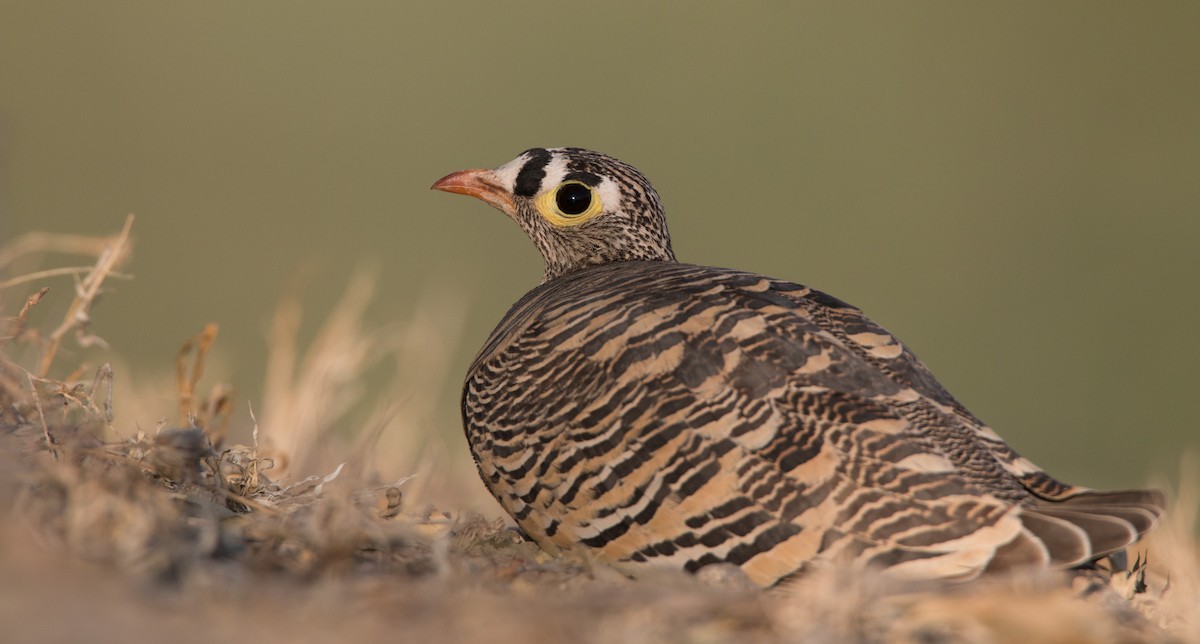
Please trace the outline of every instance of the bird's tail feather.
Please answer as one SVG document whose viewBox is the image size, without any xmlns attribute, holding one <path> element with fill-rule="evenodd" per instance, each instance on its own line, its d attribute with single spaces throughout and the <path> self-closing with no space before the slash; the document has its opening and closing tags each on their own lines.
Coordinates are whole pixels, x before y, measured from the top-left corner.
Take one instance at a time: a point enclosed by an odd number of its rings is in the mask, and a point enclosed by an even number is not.
<svg viewBox="0 0 1200 644">
<path fill-rule="evenodd" d="M 1086 564 L 1123 550 L 1133 544 L 1159 521 L 1165 512 L 1166 500 L 1162 492 L 1155 490 L 1127 490 L 1110 492 L 1086 490 L 1061 500 L 1041 502 L 1034 506 L 1021 509 L 1023 529 L 1015 539 L 998 550 L 987 568 L 991 571 L 1032 564 L 1071 567 Z"/>
</svg>

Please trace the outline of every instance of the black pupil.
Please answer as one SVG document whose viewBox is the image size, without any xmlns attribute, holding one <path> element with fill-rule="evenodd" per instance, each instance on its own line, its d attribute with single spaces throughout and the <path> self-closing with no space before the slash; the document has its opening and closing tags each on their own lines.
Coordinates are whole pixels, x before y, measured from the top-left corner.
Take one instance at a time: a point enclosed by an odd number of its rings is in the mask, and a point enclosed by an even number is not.
<svg viewBox="0 0 1200 644">
<path fill-rule="evenodd" d="M 586 211 L 591 204 L 592 195 L 589 188 L 581 184 L 569 183 L 560 187 L 556 195 L 556 202 L 559 209 L 564 215 L 579 215 Z"/>
</svg>

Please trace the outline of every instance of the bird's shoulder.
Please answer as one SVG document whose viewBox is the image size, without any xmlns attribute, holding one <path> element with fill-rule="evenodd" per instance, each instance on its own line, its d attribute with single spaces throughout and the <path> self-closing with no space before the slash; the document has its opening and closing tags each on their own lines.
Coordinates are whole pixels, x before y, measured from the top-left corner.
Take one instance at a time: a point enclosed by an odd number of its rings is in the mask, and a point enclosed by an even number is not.
<svg viewBox="0 0 1200 644">
<path fill-rule="evenodd" d="M 937 403 L 960 407 L 925 366 L 900 340 L 868 318 L 860 309 L 823 291 L 790 281 L 739 270 L 670 262 L 636 262 L 606 264 L 574 272 L 534 288 L 512 306 L 491 334 L 474 361 L 469 373 L 500 355 L 533 357 L 553 354 L 556 360 L 612 360 L 638 345 L 648 354 L 702 338 L 713 338 L 728 350 L 736 344 L 740 352 L 762 358 L 761 362 L 788 372 L 810 361 L 813 372 L 824 371 L 830 383 L 857 388 L 872 387 L 890 391 L 906 387 Z M 818 362 L 837 368 L 816 369 Z"/>
<path fill-rule="evenodd" d="M 678 405 L 696 408 L 725 404 L 732 394 L 745 413 L 768 400 L 773 406 L 801 407 L 807 423 L 820 423 L 834 415 L 845 415 L 854 427 L 876 416 L 883 422 L 897 421 L 913 450 L 976 455 L 963 464 L 979 480 L 1007 487 L 1013 500 L 1030 492 L 1045 498 L 1060 498 L 1076 492 L 1021 456 L 954 398 L 910 349 L 856 307 L 815 288 L 746 271 L 680 263 L 639 261 L 607 264 L 576 271 L 536 287 L 514 304 L 492 333 L 469 369 L 463 392 L 464 418 L 502 417 L 505 424 L 540 423 L 583 399 L 629 396 L 638 388 L 671 394 Z M 799 390 L 811 403 L 792 400 Z"/>
</svg>

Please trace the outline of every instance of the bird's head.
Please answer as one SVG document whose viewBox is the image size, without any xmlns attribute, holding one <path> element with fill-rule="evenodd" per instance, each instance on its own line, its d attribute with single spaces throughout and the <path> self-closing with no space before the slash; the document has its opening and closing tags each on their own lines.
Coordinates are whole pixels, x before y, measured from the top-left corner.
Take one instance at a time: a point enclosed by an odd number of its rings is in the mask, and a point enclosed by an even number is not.
<svg viewBox="0 0 1200 644">
<path fill-rule="evenodd" d="M 546 262 L 543 282 L 588 266 L 631 260 L 674 261 L 663 208 L 657 192 L 641 172 L 631 166 L 604 154 L 577 148 L 533 148 L 507 163 L 492 170 L 467 170 L 453 173 L 435 182 L 433 189 L 474 196 L 496 207 L 518 223 L 538 248 Z"/>
</svg>

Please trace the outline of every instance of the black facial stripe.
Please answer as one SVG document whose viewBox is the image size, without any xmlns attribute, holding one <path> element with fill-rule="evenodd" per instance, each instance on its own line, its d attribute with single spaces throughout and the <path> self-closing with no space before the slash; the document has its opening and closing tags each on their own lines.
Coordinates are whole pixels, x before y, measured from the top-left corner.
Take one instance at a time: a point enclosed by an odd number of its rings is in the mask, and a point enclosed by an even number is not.
<svg viewBox="0 0 1200 644">
<path fill-rule="evenodd" d="M 513 191 L 515 195 L 529 197 L 536 194 L 545 175 L 545 169 L 551 159 L 551 155 L 547 149 L 535 148 L 524 152 L 529 158 L 519 172 L 516 178 Z"/>
<path fill-rule="evenodd" d="M 571 180 L 578 181 L 593 188 L 599 187 L 601 180 L 599 176 L 593 173 L 584 171 L 579 171 L 577 172 L 571 172 L 564 177 L 564 180 L 570 181 Z"/>
</svg>

